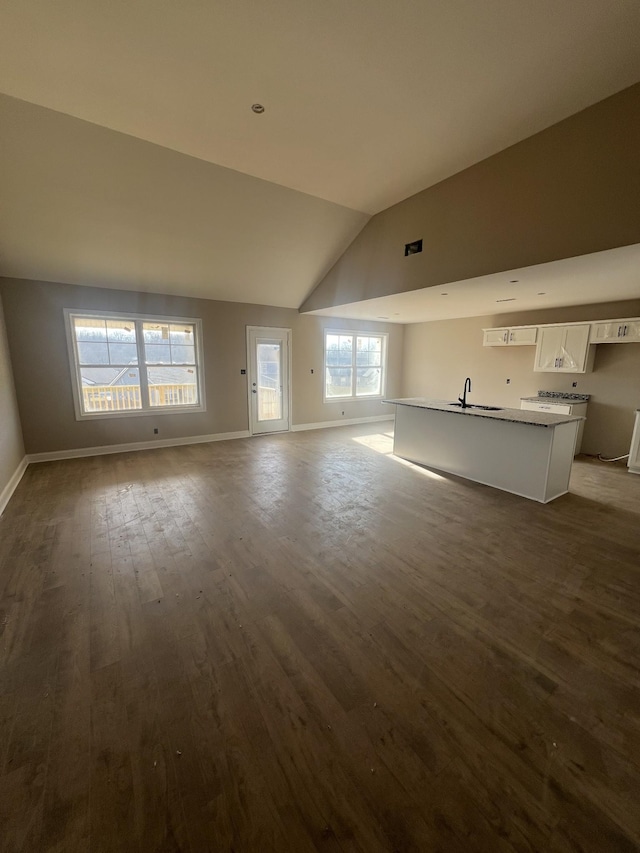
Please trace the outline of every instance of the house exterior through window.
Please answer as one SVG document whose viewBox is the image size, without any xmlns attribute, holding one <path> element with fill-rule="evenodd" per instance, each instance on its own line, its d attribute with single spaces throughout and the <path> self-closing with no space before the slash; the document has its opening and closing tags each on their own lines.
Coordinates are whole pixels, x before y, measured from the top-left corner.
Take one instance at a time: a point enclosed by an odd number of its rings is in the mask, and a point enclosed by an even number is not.
<svg viewBox="0 0 640 853">
<path fill-rule="evenodd" d="M 100 312 L 88 313 L 66 309 L 65 315 L 76 415 L 77 419 L 127 416 L 182 411 L 204 411 L 201 329 L 201 321 L 197 319 L 158 317 Z"/>
<path fill-rule="evenodd" d="M 325 329 L 324 361 L 324 401 L 371 398 L 380 398 L 384 395 L 386 378 L 387 334 Z"/>
</svg>

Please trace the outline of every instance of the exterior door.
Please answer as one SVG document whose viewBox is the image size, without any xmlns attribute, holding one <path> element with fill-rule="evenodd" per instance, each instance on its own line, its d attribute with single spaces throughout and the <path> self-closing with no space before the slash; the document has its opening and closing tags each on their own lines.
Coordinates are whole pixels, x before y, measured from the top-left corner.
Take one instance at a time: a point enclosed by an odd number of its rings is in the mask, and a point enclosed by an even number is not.
<svg viewBox="0 0 640 853">
<path fill-rule="evenodd" d="M 251 435 L 290 430 L 290 343 L 291 331 L 287 329 L 263 327 L 247 327 L 249 420 Z"/>
</svg>

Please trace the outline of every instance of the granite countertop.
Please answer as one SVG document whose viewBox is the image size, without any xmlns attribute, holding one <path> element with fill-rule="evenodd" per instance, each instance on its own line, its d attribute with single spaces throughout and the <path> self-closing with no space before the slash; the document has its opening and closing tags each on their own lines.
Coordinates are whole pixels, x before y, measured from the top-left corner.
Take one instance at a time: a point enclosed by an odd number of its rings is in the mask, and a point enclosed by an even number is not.
<svg viewBox="0 0 640 853">
<path fill-rule="evenodd" d="M 470 408 L 463 408 L 452 405 L 453 401 L 433 400 L 420 397 L 410 398 L 386 399 L 382 402 L 397 405 L 401 405 L 451 413 L 465 416 L 478 417 L 544 427 L 554 427 L 560 424 L 576 421 L 585 420 L 583 416 L 554 414 L 546 412 L 530 411 L 520 409 L 502 408 L 492 411 Z"/>
<path fill-rule="evenodd" d="M 539 402 L 566 402 L 573 403 L 588 402 L 590 398 L 590 394 L 581 394 L 568 392 L 539 390 L 537 396 L 524 397 L 520 398 L 521 400 Z"/>
</svg>

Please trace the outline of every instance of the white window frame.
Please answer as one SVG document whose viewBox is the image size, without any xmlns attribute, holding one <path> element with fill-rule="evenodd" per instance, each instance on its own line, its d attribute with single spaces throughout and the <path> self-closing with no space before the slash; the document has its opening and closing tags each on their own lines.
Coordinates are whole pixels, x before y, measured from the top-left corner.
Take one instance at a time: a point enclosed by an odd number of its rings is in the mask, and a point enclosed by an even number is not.
<svg viewBox="0 0 640 853">
<path fill-rule="evenodd" d="M 75 416 L 78 421 L 177 414 L 206 412 L 202 335 L 202 321 L 198 318 L 190 318 L 161 315 L 150 315 L 124 311 L 113 312 L 64 308 L 65 324 Z M 136 340 L 139 376 L 140 381 L 142 408 L 133 410 L 83 412 L 81 370 L 73 324 L 75 318 L 126 320 L 134 321 L 136 328 Z M 174 406 L 149 406 L 149 399 L 142 329 L 142 323 L 183 324 L 193 325 L 195 330 L 195 362 L 197 370 L 198 404 Z"/>
<path fill-rule="evenodd" d="M 361 330 L 324 328 L 323 333 L 324 337 L 323 344 L 323 403 L 333 403 L 380 400 L 384 398 L 386 392 L 388 337 L 388 332 L 384 332 L 369 330 Z M 337 335 L 359 337 L 376 337 L 382 339 L 381 358 L 381 389 L 379 394 L 365 394 L 355 395 L 357 343 L 354 339 L 354 346 L 352 350 L 352 394 L 349 396 L 327 397 L 327 335 Z"/>
</svg>

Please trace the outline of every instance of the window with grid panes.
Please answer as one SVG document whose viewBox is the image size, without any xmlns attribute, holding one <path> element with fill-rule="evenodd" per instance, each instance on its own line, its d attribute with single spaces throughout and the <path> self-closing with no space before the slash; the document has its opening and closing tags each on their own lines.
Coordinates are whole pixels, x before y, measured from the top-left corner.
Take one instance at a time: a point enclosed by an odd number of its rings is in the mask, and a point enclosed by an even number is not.
<svg viewBox="0 0 640 853">
<path fill-rule="evenodd" d="M 204 411 L 201 330 L 199 319 L 155 317 L 97 312 L 87 313 L 66 309 L 65 315 L 74 389 L 74 400 L 77 418 L 109 417 L 180 411 Z"/>
<path fill-rule="evenodd" d="M 380 397 L 384 394 L 386 363 L 387 335 L 364 332 L 355 332 L 339 330 L 325 330 L 324 370 L 325 374 L 324 395 L 325 401 Z"/>
</svg>

